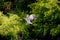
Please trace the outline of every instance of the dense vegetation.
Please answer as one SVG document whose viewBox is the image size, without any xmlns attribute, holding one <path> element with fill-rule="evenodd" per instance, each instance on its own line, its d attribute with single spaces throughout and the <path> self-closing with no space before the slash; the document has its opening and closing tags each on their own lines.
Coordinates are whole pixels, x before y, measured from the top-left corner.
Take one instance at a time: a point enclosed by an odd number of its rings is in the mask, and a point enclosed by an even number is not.
<svg viewBox="0 0 60 40">
<path fill-rule="evenodd" d="M 0 0 L 0 40 L 60 40 L 60 1 L 58 0 L 12 0 L 14 1 L 10 0 Z M 31 14 L 29 13 L 35 14 L 37 17 L 38 18 L 31 22 L 34 23 L 32 25 L 28 25 L 26 21 L 23 19 L 28 15 L 26 14 Z M 8 13 L 7 11 L 8 16 L 3 14 L 3 10 L 2 10 L 5 6 L 10 7 L 10 9 Z"/>
</svg>

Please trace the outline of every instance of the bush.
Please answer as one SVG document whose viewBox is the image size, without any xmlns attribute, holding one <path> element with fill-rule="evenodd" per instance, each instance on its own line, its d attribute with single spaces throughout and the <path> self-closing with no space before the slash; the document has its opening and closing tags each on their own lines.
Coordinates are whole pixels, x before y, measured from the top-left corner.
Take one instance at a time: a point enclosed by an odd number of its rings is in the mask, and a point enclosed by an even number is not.
<svg viewBox="0 0 60 40">
<path fill-rule="evenodd" d="M 46 1 L 42 0 L 41 1 L 37 1 L 37 3 L 35 3 L 28 5 L 32 10 L 31 12 L 37 16 L 39 17 L 32 23 L 34 23 L 33 26 L 34 24 L 34 29 L 35 35 L 33 35 L 39 38 L 42 38 L 40 37 L 45 38 L 47 35 L 47 33 L 49 38 L 49 35 L 53 36 L 57 36 L 60 32 L 58 28 L 58 25 L 60 25 L 59 19 L 60 21 L 60 17 L 59 14 L 60 16 L 59 11 L 59 5 L 57 4 L 58 2 L 58 0 L 44 0 Z M 32 34 L 34 34 L 33 32 Z M 31 30 L 32 30 L 32 29 L 31 28 Z M 48 38 L 47 37 L 47 39 L 48 39 Z"/>
<path fill-rule="evenodd" d="M 20 31 L 24 31 L 25 29 L 24 28 L 25 28 L 25 24 L 23 22 L 21 22 L 22 21 L 21 18 L 15 14 L 9 14 L 10 16 L 9 17 L 5 15 L 2 14 L 2 12 L 0 12 L 1 14 L 0 14 L 0 35 L 7 37 L 6 36 L 10 36 L 12 38 L 12 40 L 14 40 L 15 39 L 16 40 L 15 38 Z M 23 23 L 23 24 L 22 23 Z M 11 35 L 11 36 L 10 35 Z M 12 36 L 13 36 L 13 37 Z M 7 38 L 8 38 L 8 37 Z M 14 38 L 14 39 L 13 38 Z"/>
</svg>

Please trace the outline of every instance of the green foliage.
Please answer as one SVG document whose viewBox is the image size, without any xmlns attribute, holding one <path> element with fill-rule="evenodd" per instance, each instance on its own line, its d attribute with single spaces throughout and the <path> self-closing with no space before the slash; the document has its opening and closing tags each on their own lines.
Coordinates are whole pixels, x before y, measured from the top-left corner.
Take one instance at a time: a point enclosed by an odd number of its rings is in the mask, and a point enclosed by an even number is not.
<svg viewBox="0 0 60 40">
<path fill-rule="evenodd" d="M 2 35 L 4 37 L 8 38 L 7 40 L 19 40 L 18 38 L 20 37 L 20 35 L 22 35 L 22 33 L 25 33 L 23 34 L 24 35 L 24 40 L 30 40 L 30 39 L 33 39 L 34 40 L 34 39 L 40 39 L 43 40 L 42 38 L 46 38 L 46 40 L 49 40 L 48 37 L 50 37 L 51 36 L 51 38 L 50 38 L 51 40 L 54 38 L 55 39 L 54 37 L 57 37 L 57 35 L 59 35 L 60 34 L 60 4 L 58 3 L 59 1 L 58 0 L 33 0 L 33 1 L 32 0 L 16 0 L 14 1 L 16 5 L 16 8 L 14 8 L 15 9 L 8 13 L 9 14 L 9 17 L 5 15 L 3 15 L 3 12 L 0 12 L 0 35 Z M 32 13 L 32 14 L 35 14 L 37 16 L 37 19 L 36 19 L 32 21 L 33 24 L 32 25 L 29 25 L 25 21 L 24 19 L 27 16 L 27 14 Z M 1 4 L 0 4 L 1 6 L 0 6 L 1 9 L 2 5 L 5 5 L 10 7 L 12 5 L 10 1 L 7 2 L 4 2 L 3 0 L 0 0 Z M 8 36 L 10 36 L 8 37 Z M 16 2 L 15 1 L 16 1 Z M 47 37 L 47 38 L 46 37 Z M 4 39 L 5 40 L 5 39 Z M 44 40 L 45 40 L 45 39 Z M 58 40 L 59 40 L 59 39 Z"/>
<path fill-rule="evenodd" d="M 42 1 L 38 1 L 37 3 L 33 3 L 34 4 L 28 5 L 33 10 L 31 11 L 33 14 L 36 14 L 39 17 L 34 21 L 34 24 L 37 28 L 36 30 L 38 30 L 38 27 L 39 27 L 39 30 L 42 29 L 43 30 L 43 36 L 46 36 L 48 32 L 49 31 L 51 30 L 51 32 L 50 32 L 51 34 L 49 35 L 56 36 L 60 32 L 58 28 L 55 27 L 58 27 L 58 26 L 60 22 L 59 21 L 60 20 L 60 16 L 59 16 L 60 15 L 59 13 L 60 13 L 59 11 L 60 11 L 58 7 L 59 7 L 57 3 L 58 3 L 58 0 L 45 0 L 46 1 L 42 0 Z M 36 35 L 37 33 L 42 33 L 42 32 L 39 31 L 40 32 L 36 31 Z M 40 37 L 42 34 L 39 34 Z M 43 29 L 42 28 L 43 28 Z"/>
<path fill-rule="evenodd" d="M 20 17 L 15 14 L 8 14 L 10 15 L 9 19 L 8 17 L 3 15 L 1 11 L 0 13 L 0 35 L 6 36 L 9 35 L 13 35 L 11 36 L 16 37 L 17 33 L 21 31 L 22 31 L 26 30 L 23 28 L 25 28 L 25 24 L 22 22 L 21 21 Z M 23 24 L 22 25 L 22 23 L 23 23 Z M 12 38 L 12 40 L 13 40 L 13 39 Z"/>
</svg>

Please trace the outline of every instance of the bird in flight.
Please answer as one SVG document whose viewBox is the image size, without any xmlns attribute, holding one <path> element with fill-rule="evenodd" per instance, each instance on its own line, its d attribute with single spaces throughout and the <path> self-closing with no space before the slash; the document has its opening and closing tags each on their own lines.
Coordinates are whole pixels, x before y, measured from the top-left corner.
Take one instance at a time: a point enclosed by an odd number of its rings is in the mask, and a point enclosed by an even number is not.
<svg viewBox="0 0 60 40">
<path fill-rule="evenodd" d="M 38 17 L 33 14 L 30 15 L 28 17 L 28 14 L 26 18 L 24 18 L 28 24 L 32 24 L 32 21 Z"/>
</svg>

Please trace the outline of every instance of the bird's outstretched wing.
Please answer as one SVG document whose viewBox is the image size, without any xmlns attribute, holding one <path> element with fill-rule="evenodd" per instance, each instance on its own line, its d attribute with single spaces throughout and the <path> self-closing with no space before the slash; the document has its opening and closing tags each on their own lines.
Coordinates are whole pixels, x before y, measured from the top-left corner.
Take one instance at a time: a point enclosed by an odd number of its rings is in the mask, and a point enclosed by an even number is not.
<svg viewBox="0 0 60 40">
<path fill-rule="evenodd" d="M 29 19 L 25 18 L 24 18 L 28 24 L 32 24 L 32 23 Z"/>
<path fill-rule="evenodd" d="M 30 14 L 32 15 L 26 17 L 25 19 L 24 17 L 25 21 L 29 24 L 32 24 L 31 20 L 32 21 L 37 18 L 36 17 L 34 14 Z"/>
</svg>

